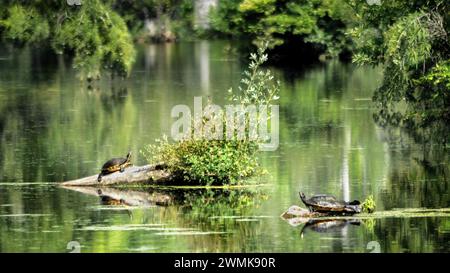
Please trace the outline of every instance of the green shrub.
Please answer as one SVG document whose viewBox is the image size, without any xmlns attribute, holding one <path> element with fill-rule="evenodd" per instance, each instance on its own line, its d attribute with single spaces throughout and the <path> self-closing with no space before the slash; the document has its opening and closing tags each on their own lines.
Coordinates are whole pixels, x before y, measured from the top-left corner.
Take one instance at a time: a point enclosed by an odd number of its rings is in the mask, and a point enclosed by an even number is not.
<svg viewBox="0 0 450 273">
<path fill-rule="evenodd" d="M 240 184 L 241 179 L 252 176 L 261 172 L 256 156 L 258 148 L 257 143 L 248 141 L 210 140 L 184 140 L 170 144 L 166 137 L 161 140 L 158 140 L 156 144 L 146 146 L 142 152 L 145 157 L 152 163 L 159 162 L 164 162 L 170 171 L 178 177 L 185 181 L 204 185 L 215 184 Z"/>
<path fill-rule="evenodd" d="M 89 5 L 82 5 L 79 11 L 73 11 L 56 28 L 53 43 L 54 48 L 59 52 L 73 50 L 75 54 L 74 59 L 74 67 L 78 69 L 81 73 L 82 77 L 95 78 L 100 76 L 102 68 L 108 70 L 123 76 L 129 75 L 133 63 L 135 59 L 135 51 L 131 36 L 123 19 L 116 13 L 106 6 L 97 1 L 91 1 Z"/>
<path fill-rule="evenodd" d="M 185 139 L 171 144 L 165 136 L 162 140 L 157 140 L 156 144 L 146 146 L 141 152 L 150 163 L 164 162 L 169 170 L 184 181 L 205 185 L 216 184 L 240 184 L 244 178 L 264 173 L 258 163 L 257 156 L 259 140 L 238 140 L 235 134 L 233 139 L 225 138 L 226 130 L 223 131 L 223 140 Z M 231 100 L 239 103 L 243 106 L 251 104 L 262 105 L 267 105 L 278 99 L 279 84 L 274 82 L 274 78 L 269 70 L 263 71 L 260 67 L 267 59 L 265 52 L 267 43 L 259 49 L 257 54 L 251 54 L 249 70 L 244 72 L 242 83 L 237 92 L 229 90 Z M 203 118 L 203 123 L 207 122 Z"/>
<path fill-rule="evenodd" d="M 368 213 L 373 213 L 375 211 L 376 205 L 375 201 L 374 200 L 372 195 L 371 195 L 366 198 L 366 200 L 362 203 L 361 207 L 363 212 Z"/>
<path fill-rule="evenodd" d="M 49 37 L 50 29 L 49 25 L 45 17 L 41 16 L 34 7 L 25 7 L 18 5 L 13 5 L 8 8 L 6 13 L 6 17 L 4 20 L 0 20 L 0 28 L 3 28 L 5 30 L 4 34 L 7 39 L 30 42 L 38 42 L 48 38 Z"/>
</svg>

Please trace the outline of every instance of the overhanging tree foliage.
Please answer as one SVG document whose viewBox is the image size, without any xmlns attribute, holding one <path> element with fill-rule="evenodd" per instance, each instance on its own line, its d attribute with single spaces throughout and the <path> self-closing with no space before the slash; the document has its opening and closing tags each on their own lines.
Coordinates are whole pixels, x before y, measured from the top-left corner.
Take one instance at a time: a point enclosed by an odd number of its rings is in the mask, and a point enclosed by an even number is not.
<svg viewBox="0 0 450 273">
<path fill-rule="evenodd" d="M 416 137 L 439 137 L 443 141 L 448 141 L 448 123 L 450 119 L 450 42 L 449 38 L 450 10 L 450 2 L 443 0 L 424 1 L 420 0 L 410 1 L 382 1 L 382 5 L 369 5 L 363 1 L 348 0 L 358 16 L 358 26 L 351 31 L 357 52 L 354 56 L 354 61 L 359 64 L 383 65 L 384 69 L 384 77 L 380 88 L 375 92 L 374 99 L 378 106 L 378 112 L 375 118 L 383 125 L 394 125 L 409 129 Z"/>
<path fill-rule="evenodd" d="M 284 45 L 293 41 L 297 41 L 294 46 L 297 47 L 301 44 L 309 46 L 319 53 L 323 53 L 327 56 L 334 57 L 351 48 L 351 41 L 345 34 L 347 27 L 352 21 L 352 14 L 344 2 L 340 0 L 305 0 L 295 1 L 273 0 L 236 0 L 228 1 L 222 0 L 211 15 L 213 30 L 235 36 L 247 35 L 256 41 L 260 39 L 269 41 L 272 48 Z"/>
<path fill-rule="evenodd" d="M 81 6 L 70 6 L 64 1 L 27 1 L 11 0 L 2 2 L 2 9 L 0 13 L 0 34 L 3 39 L 12 41 L 21 45 L 38 43 L 51 45 L 59 53 L 72 53 L 74 57 L 74 66 L 79 69 L 82 77 L 93 78 L 98 77 L 104 69 L 123 76 L 128 75 L 134 62 L 135 52 L 131 36 L 123 19 L 105 3 L 99 0 L 84 0 Z"/>
</svg>

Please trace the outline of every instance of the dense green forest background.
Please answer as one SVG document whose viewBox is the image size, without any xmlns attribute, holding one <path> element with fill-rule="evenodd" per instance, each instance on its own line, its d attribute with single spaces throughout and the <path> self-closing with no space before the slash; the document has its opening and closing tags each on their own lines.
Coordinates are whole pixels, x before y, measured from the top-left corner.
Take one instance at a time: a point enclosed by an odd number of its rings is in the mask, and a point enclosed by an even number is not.
<svg viewBox="0 0 450 273">
<path fill-rule="evenodd" d="M 331 58 L 351 59 L 356 64 L 382 66 L 384 70 L 384 79 L 373 98 L 379 108 L 376 118 L 380 124 L 413 128 L 417 137 L 430 136 L 430 130 L 444 136 L 438 140 L 448 142 L 448 122 L 450 118 L 450 45 L 449 35 L 450 15 L 449 2 L 445 0 L 400 0 L 394 1 L 366 0 L 217 0 L 209 9 L 207 26 L 196 21 L 196 4 L 202 1 L 182 0 L 147 0 L 141 1 L 119 0 L 82 0 L 80 5 L 69 5 L 67 1 L 53 0 L 22 1 L 18 0 L 2 0 L 0 12 L 0 35 L 3 42 L 19 47 L 28 45 L 50 47 L 56 52 L 73 57 L 73 64 L 81 73 L 82 77 L 90 79 L 99 78 L 104 72 L 125 77 L 129 75 L 136 56 L 134 42 L 162 42 L 182 40 L 224 38 L 248 41 L 249 45 L 268 40 L 273 63 L 286 61 L 299 65 L 311 59 L 324 61 Z"/>
</svg>

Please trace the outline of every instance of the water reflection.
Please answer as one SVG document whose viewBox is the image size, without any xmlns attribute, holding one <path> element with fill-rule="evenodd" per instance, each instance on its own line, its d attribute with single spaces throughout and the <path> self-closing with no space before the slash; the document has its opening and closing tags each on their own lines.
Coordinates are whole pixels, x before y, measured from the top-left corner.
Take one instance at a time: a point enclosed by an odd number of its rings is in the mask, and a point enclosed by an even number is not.
<svg viewBox="0 0 450 273">
<path fill-rule="evenodd" d="M 305 231 L 309 230 L 320 233 L 335 232 L 346 233 L 346 229 L 351 225 L 355 226 L 359 226 L 362 222 L 358 219 L 328 219 L 324 220 L 318 219 L 311 219 L 306 222 L 302 228 L 300 232 L 301 237 L 303 238 Z"/>
</svg>

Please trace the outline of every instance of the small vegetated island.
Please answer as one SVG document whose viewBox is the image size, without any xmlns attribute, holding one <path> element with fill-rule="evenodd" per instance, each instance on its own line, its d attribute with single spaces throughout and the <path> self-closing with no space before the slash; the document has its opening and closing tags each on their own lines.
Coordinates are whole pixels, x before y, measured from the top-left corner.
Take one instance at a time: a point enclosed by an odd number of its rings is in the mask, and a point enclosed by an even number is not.
<svg viewBox="0 0 450 273">
<path fill-rule="evenodd" d="M 178 141 L 170 141 L 166 135 L 145 147 L 140 151 L 148 161 L 150 165 L 140 166 L 129 166 L 130 154 L 125 158 L 115 158 L 106 162 L 100 174 L 62 183 L 63 186 L 100 186 L 146 184 L 204 186 L 244 186 L 250 177 L 264 174 L 265 172 L 258 162 L 258 152 L 269 136 L 263 131 L 257 129 L 264 123 L 265 130 L 277 121 L 271 121 L 273 109 L 269 106 L 279 99 L 279 83 L 275 78 L 270 70 L 261 67 L 268 59 L 266 52 L 269 43 L 262 43 L 256 52 L 250 55 L 249 69 L 245 71 L 238 90 L 228 89 L 229 104 L 235 104 L 240 111 L 235 111 L 231 117 L 223 112 L 208 111 L 213 102 L 208 102 L 204 109 L 202 116 L 194 116 L 191 125 Z M 248 111 L 248 109 L 260 109 L 264 106 L 265 112 Z"/>
</svg>

